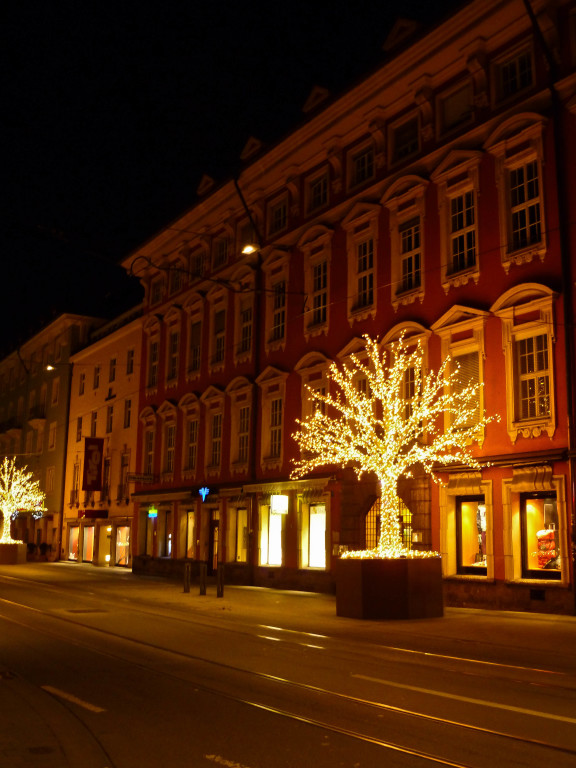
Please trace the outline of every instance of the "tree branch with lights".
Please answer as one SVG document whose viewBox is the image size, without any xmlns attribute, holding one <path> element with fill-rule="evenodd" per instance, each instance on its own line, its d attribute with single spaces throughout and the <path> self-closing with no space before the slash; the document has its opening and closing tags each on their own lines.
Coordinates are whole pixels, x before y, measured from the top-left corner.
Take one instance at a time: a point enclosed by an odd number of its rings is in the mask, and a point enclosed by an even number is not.
<svg viewBox="0 0 576 768">
<path fill-rule="evenodd" d="M 359 480 L 365 474 L 374 474 L 379 481 L 381 490 L 380 533 L 375 549 L 344 553 L 344 557 L 387 558 L 432 556 L 437 553 L 411 551 L 403 544 L 399 513 L 398 480 L 402 477 L 410 477 L 417 467 L 440 482 L 435 473 L 439 467 L 460 464 L 478 470 L 482 466 L 473 453 L 472 445 L 487 424 L 497 418 L 479 413 L 479 383 L 463 383 L 459 368 L 450 371 L 450 357 L 445 358 L 438 371 L 424 372 L 424 353 L 420 343 L 412 345 L 402 337 L 386 351 L 374 339 L 365 335 L 366 357 L 352 354 L 347 362 L 330 365 L 328 377 L 333 389 L 326 394 L 307 386 L 313 407 L 310 417 L 297 421 L 299 429 L 293 436 L 300 448 L 300 459 L 294 461 L 293 477 L 301 477 L 322 466 L 353 467 Z"/>
<path fill-rule="evenodd" d="M 22 543 L 12 539 L 10 529 L 11 520 L 15 518 L 20 511 L 31 511 L 41 517 L 44 506 L 45 494 L 39 489 L 39 481 L 33 479 L 33 474 L 27 471 L 27 467 L 17 468 L 14 459 L 5 458 L 0 468 L 0 507 L 3 517 L 2 534 L 0 538 L 0 543 Z"/>
</svg>

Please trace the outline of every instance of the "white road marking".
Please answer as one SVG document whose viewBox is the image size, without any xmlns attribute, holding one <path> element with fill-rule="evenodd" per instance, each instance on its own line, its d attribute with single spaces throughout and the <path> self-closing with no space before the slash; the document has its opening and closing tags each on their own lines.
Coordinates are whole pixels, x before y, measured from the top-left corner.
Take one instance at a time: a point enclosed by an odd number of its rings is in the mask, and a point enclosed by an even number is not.
<svg viewBox="0 0 576 768">
<path fill-rule="evenodd" d="M 106 710 L 83 700 L 71 694 L 51 686 L 41 686 L 43 690 L 77 705 L 87 710 L 97 713 L 105 712 Z"/>
<path fill-rule="evenodd" d="M 223 766 L 227 768 L 249 768 L 249 767 L 234 761 L 227 760 L 221 756 L 217 755 L 204 755 L 205 759 Z"/>
<path fill-rule="evenodd" d="M 462 696 L 404 684 L 396 683 L 382 679 L 358 674 L 352 674 L 352 677 L 382 684 L 388 686 L 455 700 L 482 706 L 505 710 L 547 719 L 576 724 L 576 718 L 572 718 L 564 716 L 522 708 L 504 704 L 472 698 Z"/>
</svg>

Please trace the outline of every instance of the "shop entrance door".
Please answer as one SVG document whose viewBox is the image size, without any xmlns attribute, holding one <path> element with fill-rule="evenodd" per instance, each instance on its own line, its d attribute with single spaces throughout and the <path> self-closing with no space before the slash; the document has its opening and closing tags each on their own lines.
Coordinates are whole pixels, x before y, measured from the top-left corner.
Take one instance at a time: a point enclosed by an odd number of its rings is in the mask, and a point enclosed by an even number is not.
<svg viewBox="0 0 576 768">
<path fill-rule="evenodd" d="M 209 543 L 208 574 L 212 575 L 216 573 L 218 561 L 219 541 L 219 519 L 212 519 L 210 522 Z"/>
</svg>

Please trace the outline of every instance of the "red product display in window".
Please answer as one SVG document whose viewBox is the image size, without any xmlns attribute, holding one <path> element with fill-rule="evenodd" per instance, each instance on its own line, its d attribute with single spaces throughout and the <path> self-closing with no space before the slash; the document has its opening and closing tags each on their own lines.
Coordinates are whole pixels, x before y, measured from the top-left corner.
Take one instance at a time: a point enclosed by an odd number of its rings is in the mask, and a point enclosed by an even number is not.
<svg viewBox="0 0 576 768">
<path fill-rule="evenodd" d="M 557 556 L 556 549 L 555 530 L 549 529 L 538 531 L 536 535 L 538 540 L 538 550 L 537 555 L 539 568 L 545 568 L 547 564 Z"/>
</svg>

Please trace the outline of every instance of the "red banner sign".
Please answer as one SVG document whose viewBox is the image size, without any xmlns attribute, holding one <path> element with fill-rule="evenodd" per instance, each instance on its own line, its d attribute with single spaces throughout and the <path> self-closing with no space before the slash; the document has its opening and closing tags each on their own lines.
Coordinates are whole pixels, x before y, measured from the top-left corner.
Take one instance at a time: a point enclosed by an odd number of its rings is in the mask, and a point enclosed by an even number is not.
<svg viewBox="0 0 576 768">
<path fill-rule="evenodd" d="M 100 491 L 102 487 L 103 440 L 103 438 L 85 438 L 85 450 L 84 463 L 83 482 L 82 489 L 88 491 Z"/>
</svg>

